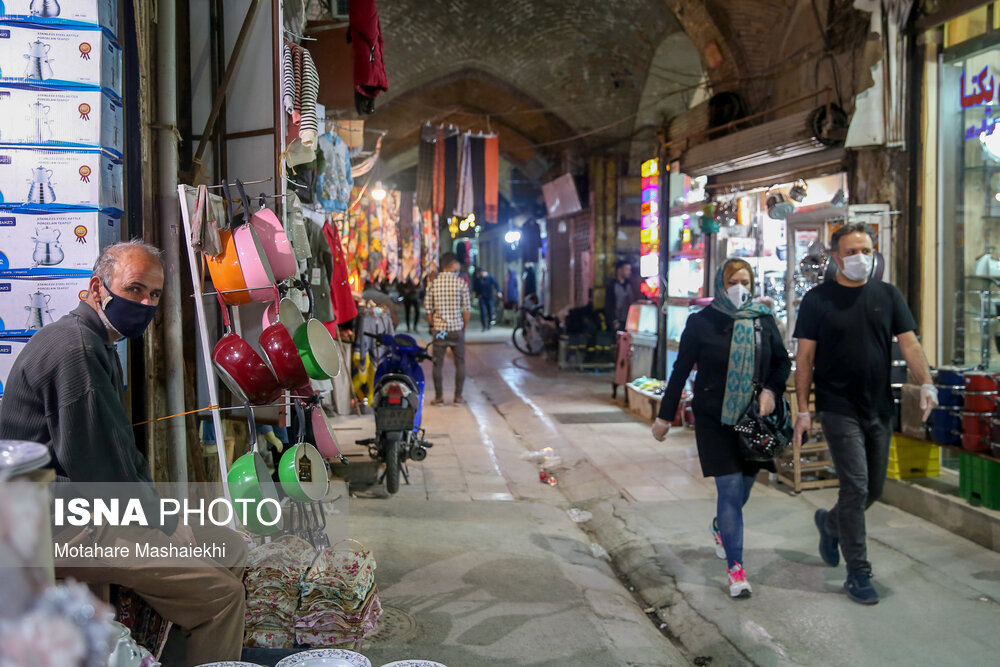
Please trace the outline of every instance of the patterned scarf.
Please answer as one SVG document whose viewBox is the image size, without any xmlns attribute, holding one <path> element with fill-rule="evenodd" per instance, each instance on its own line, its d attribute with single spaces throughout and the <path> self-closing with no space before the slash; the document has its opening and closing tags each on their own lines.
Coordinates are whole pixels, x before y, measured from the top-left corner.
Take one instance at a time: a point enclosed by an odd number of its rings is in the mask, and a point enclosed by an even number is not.
<svg viewBox="0 0 1000 667">
<path fill-rule="evenodd" d="M 721 265 L 715 276 L 715 297 L 710 306 L 734 319 L 721 421 L 728 425 L 735 425 L 743 415 L 752 399 L 754 390 L 755 342 L 753 320 L 759 317 L 771 314 L 770 308 L 748 299 L 738 310 L 728 297 L 723 277 L 723 269 Z"/>
</svg>

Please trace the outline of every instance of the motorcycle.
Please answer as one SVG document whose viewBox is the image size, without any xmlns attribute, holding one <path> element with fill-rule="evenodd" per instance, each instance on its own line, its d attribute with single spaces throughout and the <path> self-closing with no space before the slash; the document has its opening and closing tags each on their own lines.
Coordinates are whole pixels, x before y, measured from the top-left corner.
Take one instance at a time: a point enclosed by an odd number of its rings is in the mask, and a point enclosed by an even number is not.
<svg viewBox="0 0 1000 667">
<path fill-rule="evenodd" d="M 368 447 L 370 456 L 386 466 L 378 483 L 385 482 L 387 491 L 391 494 L 398 492 L 400 475 L 409 483 L 406 460 L 423 461 L 433 444 L 425 440 L 421 422 L 425 382 L 424 374 L 419 362 L 431 359 L 430 355 L 410 336 L 403 334 L 366 334 L 387 350 L 376 368 L 372 407 L 375 411 L 376 437 L 355 441 L 360 445 Z"/>
</svg>

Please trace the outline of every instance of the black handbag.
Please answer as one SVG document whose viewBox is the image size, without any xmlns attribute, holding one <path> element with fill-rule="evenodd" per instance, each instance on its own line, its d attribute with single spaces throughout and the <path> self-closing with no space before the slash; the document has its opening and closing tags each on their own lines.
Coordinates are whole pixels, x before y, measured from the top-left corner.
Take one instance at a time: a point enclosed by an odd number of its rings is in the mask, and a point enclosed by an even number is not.
<svg viewBox="0 0 1000 667">
<path fill-rule="evenodd" d="M 784 394 L 776 397 L 774 412 L 762 418 L 759 411 L 759 399 L 763 386 L 760 378 L 761 354 L 761 329 L 760 318 L 755 318 L 754 322 L 755 350 L 754 389 L 751 400 L 743 415 L 735 426 L 743 456 L 746 460 L 764 462 L 769 461 L 781 455 L 791 443 L 794 432 L 791 416 L 790 404 Z"/>
</svg>

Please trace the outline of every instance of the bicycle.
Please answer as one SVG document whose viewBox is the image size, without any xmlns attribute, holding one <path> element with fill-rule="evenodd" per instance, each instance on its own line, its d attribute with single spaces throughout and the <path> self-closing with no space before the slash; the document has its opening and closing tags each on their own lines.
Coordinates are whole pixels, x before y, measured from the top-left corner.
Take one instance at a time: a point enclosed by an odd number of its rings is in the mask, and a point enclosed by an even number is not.
<svg viewBox="0 0 1000 667">
<path fill-rule="evenodd" d="M 536 356 L 542 354 L 552 341 L 557 339 L 558 333 L 558 323 L 555 318 L 545 315 L 540 304 L 529 297 L 519 306 L 516 325 L 512 333 L 512 341 L 516 349 L 527 356 Z"/>
</svg>

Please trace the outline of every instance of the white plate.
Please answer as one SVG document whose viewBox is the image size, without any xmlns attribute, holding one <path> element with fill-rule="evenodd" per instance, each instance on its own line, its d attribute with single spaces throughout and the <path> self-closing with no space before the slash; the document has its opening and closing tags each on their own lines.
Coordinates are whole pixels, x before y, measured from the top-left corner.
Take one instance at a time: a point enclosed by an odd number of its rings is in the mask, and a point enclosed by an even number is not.
<svg viewBox="0 0 1000 667">
<path fill-rule="evenodd" d="M 447 667 L 441 663 L 428 660 L 418 659 L 410 659 L 408 660 L 403 660 L 385 664 L 381 667 Z"/>
<path fill-rule="evenodd" d="M 7 440 L 0 440 L 0 470 L 7 470 L 13 474 L 29 471 L 42 466 L 50 460 L 48 448 L 41 444 L 29 441 Z"/>
<path fill-rule="evenodd" d="M 257 663 L 253 663 L 237 661 L 223 661 L 221 662 L 215 662 L 198 665 L 197 667 L 265 667 Z"/>
<path fill-rule="evenodd" d="M 370 662 L 365 656 L 352 651 L 341 649 L 315 649 L 288 656 L 277 663 L 276 667 L 372 667 Z"/>
</svg>

